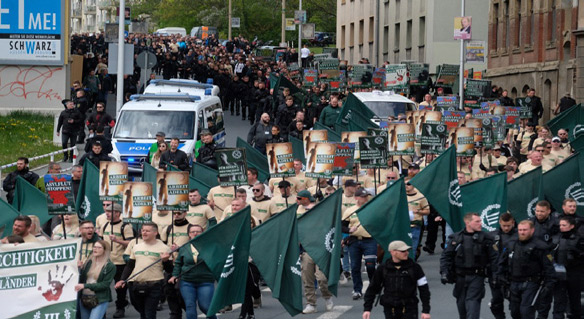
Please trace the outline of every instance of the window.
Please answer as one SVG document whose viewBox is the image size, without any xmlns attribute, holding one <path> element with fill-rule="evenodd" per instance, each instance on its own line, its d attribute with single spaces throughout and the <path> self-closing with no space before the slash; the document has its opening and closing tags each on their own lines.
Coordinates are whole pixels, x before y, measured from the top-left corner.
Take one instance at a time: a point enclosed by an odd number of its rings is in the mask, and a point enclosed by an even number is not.
<svg viewBox="0 0 584 319">
<path fill-rule="evenodd" d="M 401 0 L 396 0 L 395 3 L 395 20 L 398 21 L 400 16 L 401 4 Z"/>
<path fill-rule="evenodd" d="M 363 45 L 364 39 L 364 21 L 362 18 L 359 22 L 359 40 L 358 44 L 361 45 Z"/>
<path fill-rule="evenodd" d="M 529 44 L 532 45 L 534 44 L 535 38 L 535 16 L 533 7 L 534 5 L 532 1 L 530 4 L 530 9 L 529 36 Z"/>
<path fill-rule="evenodd" d="M 399 50 L 400 48 L 400 24 L 398 23 L 395 24 L 394 35 L 394 50 Z"/>
<path fill-rule="evenodd" d="M 407 16 L 409 19 L 412 15 L 412 5 L 413 1 L 411 0 L 406 1 L 407 3 Z"/>
<path fill-rule="evenodd" d="M 408 20 L 407 22 L 406 29 L 406 48 L 411 48 L 412 44 L 412 20 Z"/>
<path fill-rule="evenodd" d="M 504 11 L 505 17 L 505 47 L 508 48 L 509 48 L 510 44 L 510 23 L 509 6 L 509 2 L 507 1 L 504 2 L 505 8 L 505 13 Z"/>
<path fill-rule="evenodd" d="M 556 2 L 554 1 L 552 2 L 551 13 L 551 27 L 549 28 L 550 32 L 550 36 L 549 39 L 554 45 L 557 39 L 557 17 Z"/>
<path fill-rule="evenodd" d="M 385 26 L 384 29 L 383 33 L 383 37 L 381 40 L 383 44 L 383 53 L 386 55 L 389 49 L 389 26 Z"/>
<path fill-rule="evenodd" d="M 341 28 L 341 37 L 340 41 L 341 39 L 340 47 L 343 48 L 345 47 L 346 28 L 345 25 L 342 25 Z"/>
<path fill-rule="evenodd" d="M 516 5 L 515 9 L 516 15 L 516 27 L 515 42 L 515 46 L 518 47 L 522 44 L 522 22 L 523 24 L 522 17 L 522 11 L 521 13 L 522 5 L 522 1 L 520 0 L 516 0 Z"/>
<path fill-rule="evenodd" d="M 419 46 L 424 46 L 425 44 L 426 32 L 425 17 L 420 17 L 419 20 Z"/>
<path fill-rule="evenodd" d="M 492 42 L 492 48 L 497 51 L 498 45 L 498 38 L 499 18 L 499 4 L 495 3 L 493 7 L 493 13 Z"/>
<path fill-rule="evenodd" d="M 349 46 L 352 47 L 354 46 L 355 28 L 355 27 L 354 23 L 351 23 L 350 26 L 349 42 Z"/>
<path fill-rule="evenodd" d="M 370 17 L 369 20 L 369 33 L 368 31 L 369 36 L 368 41 L 370 42 L 374 42 L 375 24 L 375 19 L 374 17 Z"/>
</svg>

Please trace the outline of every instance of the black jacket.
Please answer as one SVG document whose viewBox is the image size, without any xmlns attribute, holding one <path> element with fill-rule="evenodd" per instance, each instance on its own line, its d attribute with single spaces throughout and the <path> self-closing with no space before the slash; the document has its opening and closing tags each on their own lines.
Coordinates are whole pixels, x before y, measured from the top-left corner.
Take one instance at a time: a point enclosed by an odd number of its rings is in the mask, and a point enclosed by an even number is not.
<svg viewBox="0 0 584 319">
<path fill-rule="evenodd" d="M 57 133 L 62 129 L 62 133 L 67 134 L 74 134 L 78 132 L 80 128 L 80 124 L 83 123 L 84 118 L 78 109 L 75 108 L 71 109 L 67 109 L 61 112 L 58 120 L 57 129 Z M 72 122 L 70 123 L 70 119 Z"/>
<path fill-rule="evenodd" d="M 10 173 L 6 177 L 3 182 L 3 188 L 7 193 L 7 201 L 11 204 L 14 196 L 14 192 L 16 185 L 16 181 L 18 176 L 22 177 L 32 185 L 35 185 L 39 177 L 37 174 L 29 170 L 28 166 L 21 171 L 16 170 Z"/>
<path fill-rule="evenodd" d="M 102 148 L 102 153 L 107 154 L 111 153 L 113 150 L 113 148 L 110 140 L 108 139 L 103 135 L 99 135 L 95 134 L 94 137 L 87 139 L 85 146 L 85 152 L 88 153 L 91 151 L 93 143 L 97 141 L 101 142 Z"/>
<path fill-rule="evenodd" d="M 189 171 L 189 164 L 188 157 L 185 152 L 184 152 L 179 149 L 176 150 L 176 152 L 173 152 L 169 149 L 161 155 L 159 167 L 166 170 L 167 164 L 172 165 L 183 171 Z"/>
<path fill-rule="evenodd" d="M 217 162 L 215 156 L 215 150 L 217 149 L 217 145 L 214 141 L 208 144 L 204 144 L 199 148 L 198 153 L 197 162 L 204 165 L 208 166 L 212 168 L 217 169 Z"/>
<path fill-rule="evenodd" d="M 102 161 L 111 161 L 111 158 L 106 154 L 103 151 L 99 153 L 101 154 L 96 154 L 92 151 L 84 154 L 79 161 L 79 165 L 83 166 L 85 161 L 85 160 L 89 160 L 92 163 L 98 168 L 99 168 L 99 162 Z"/>
<path fill-rule="evenodd" d="M 380 293 L 383 287 L 383 294 L 379 302 L 384 306 L 403 306 L 414 305 L 418 303 L 416 288 L 419 292 L 422 303 L 422 313 L 430 313 L 430 293 L 426 277 L 420 265 L 410 259 L 395 264 L 392 259 L 388 259 L 383 264 L 378 266 L 364 297 L 364 311 L 371 311 L 376 295 Z"/>
<path fill-rule="evenodd" d="M 539 239 L 533 237 L 525 241 L 516 240 L 508 242 L 498 262 L 497 273 L 497 277 L 506 278 L 512 281 L 520 282 L 529 279 L 540 279 L 546 286 L 551 287 L 555 281 L 555 270 L 552 261 L 552 255 L 547 250 L 547 245 Z"/>
</svg>

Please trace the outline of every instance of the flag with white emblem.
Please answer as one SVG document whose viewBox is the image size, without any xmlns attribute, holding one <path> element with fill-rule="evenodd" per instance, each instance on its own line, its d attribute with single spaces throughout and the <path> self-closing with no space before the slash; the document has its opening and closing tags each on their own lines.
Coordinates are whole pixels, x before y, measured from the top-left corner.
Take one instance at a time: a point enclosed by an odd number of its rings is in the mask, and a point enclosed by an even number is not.
<svg viewBox="0 0 584 319">
<path fill-rule="evenodd" d="M 499 226 L 499 217 L 502 213 L 507 212 L 507 189 L 506 172 L 503 172 L 471 182 L 461 186 L 462 199 L 464 199 L 463 206 L 464 213 L 477 213 L 481 217 L 483 230 L 490 232 L 496 230 Z"/>
<path fill-rule="evenodd" d="M 575 200 L 577 204 L 577 215 L 584 215 L 584 189 L 582 184 L 579 161 L 579 155 L 575 154 L 565 160 L 560 164 L 543 174 L 543 186 L 545 198 L 553 207 L 557 211 L 561 211 L 561 207 L 564 199 L 571 198 Z"/>
</svg>

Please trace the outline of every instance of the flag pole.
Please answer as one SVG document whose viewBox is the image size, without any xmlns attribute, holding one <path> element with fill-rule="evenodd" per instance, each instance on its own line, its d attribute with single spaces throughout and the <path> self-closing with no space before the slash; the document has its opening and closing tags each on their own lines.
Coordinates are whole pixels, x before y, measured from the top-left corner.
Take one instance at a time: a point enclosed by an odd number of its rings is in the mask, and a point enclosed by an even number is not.
<svg viewBox="0 0 584 319">
<path fill-rule="evenodd" d="M 61 222 L 63 230 L 63 238 L 66 239 L 67 239 L 66 229 L 64 219 L 64 215 L 61 215 Z"/>
</svg>

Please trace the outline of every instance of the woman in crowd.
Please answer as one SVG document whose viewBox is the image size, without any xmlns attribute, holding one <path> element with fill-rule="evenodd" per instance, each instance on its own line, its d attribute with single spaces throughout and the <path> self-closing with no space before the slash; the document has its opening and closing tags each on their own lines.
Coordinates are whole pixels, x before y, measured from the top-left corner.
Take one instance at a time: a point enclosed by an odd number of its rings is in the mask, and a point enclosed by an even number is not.
<svg viewBox="0 0 584 319">
<path fill-rule="evenodd" d="M 163 153 L 167 151 L 168 147 L 168 145 L 164 142 L 160 143 L 158 143 L 158 148 L 157 152 L 153 155 L 152 160 L 152 165 L 154 168 L 158 169 L 160 165 L 160 159 Z"/>
<path fill-rule="evenodd" d="M 67 238 L 73 238 L 79 236 L 79 222 L 78 218 L 76 214 L 69 214 L 65 215 L 58 215 L 64 222 L 65 226 L 65 230 Z M 64 238 L 63 225 L 59 224 L 53 228 L 52 233 L 52 240 L 58 240 Z"/>
<path fill-rule="evenodd" d="M 30 231 L 29 229 L 30 234 L 34 235 L 38 241 L 45 241 L 49 240 L 49 237 L 44 234 L 46 233 L 43 232 L 41 227 L 39 218 L 35 215 L 28 215 L 28 217 L 31 218 L 31 222 L 32 220 Z"/>
<path fill-rule="evenodd" d="M 76 291 L 82 290 L 79 297 L 79 303 L 78 308 L 81 315 L 81 319 L 102 319 L 106 312 L 109 303 L 112 299 L 110 285 L 116 273 L 116 267 L 110 260 L 110 246 L 105 240 L 98 240 L 93 247 L 93 254 L 82 267 L 80 271 L 80 283 L 75 286 Z"/>
<path fill-rule="evenodd" d="M 190 244 L 180 248 L 178 257 L 176 258 L 172 276 L 168 281 L 171 285 L 179 282 L 179 288 L 186 306 L 186 319 L 197 319 L 197 303 L 203 313 L 207 314 L 214 292 L 214 278 L 211 271 L 202 259 L 198 256 L 198 252 L 194 245 Z M 189 238 L 192 239 L 199 235 L 203 232 L 203 227 L 199 225 L 191 225 L 187 227 Z M 215 315 L 207 318 L 217 319 Z"/>
</svg>

